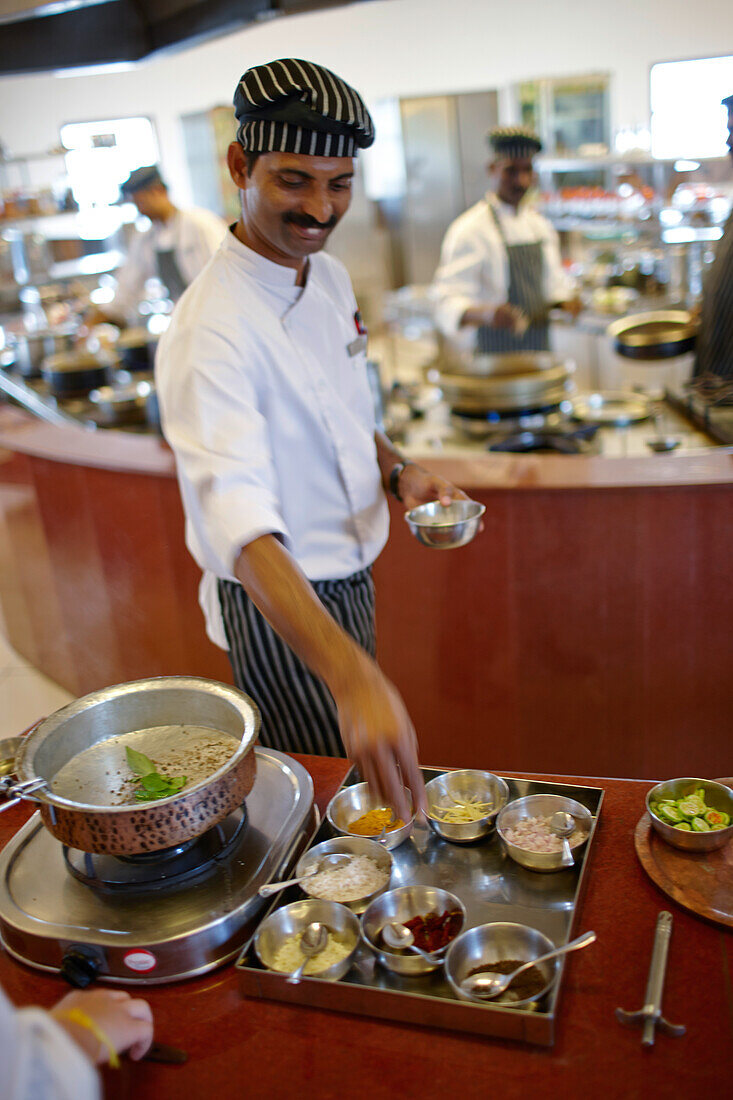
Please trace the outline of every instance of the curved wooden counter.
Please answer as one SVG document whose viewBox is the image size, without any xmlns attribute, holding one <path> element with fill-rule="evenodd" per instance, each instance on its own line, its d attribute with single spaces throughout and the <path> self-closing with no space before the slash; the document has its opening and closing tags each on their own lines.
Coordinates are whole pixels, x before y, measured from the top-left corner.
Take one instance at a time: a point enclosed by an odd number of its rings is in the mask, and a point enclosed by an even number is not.
<svg viewBox="0 0 733 1100">
<path fill-rule="evenodd" d="M 588 888 L 575 932 L 595 929 L 598 942 L 568 959 L 559 1009 L 556 1046 L 543 1050 L 509 1040 L 489 1039 L 289 1004 L 244 998 L 232 964 L 193 980 L 135 989 L 152 1004 L 157 1040 L 184 1049 L 190 1058 L 183 1067 L 122 1060 L 119 1071 L 104 1070 L 104 1092 L 108 1100 L 199 1100 L 214 1095 L 219 1100 L 285 1100 L 299 1094 L 323 1100 L 396 1100 L 442 1100 L 447 1094 L 464 1100 L 603 1097 L 607 1100 L 640 1100 L 653 1092 L 664 1097 L 724 1097 L 733 1031 L 730 1008 L 731 966 L 729 933 L 680 909 L 653 886 L 636 859 L 632 831 L 643 809 L 647 783 L 588 779 L 592 785 L 605 787 L 605 800 L 589 869 Z M 622 1027 L 613 1016 L 615 1008 L 637 1009 L 642 1006 L 656 918 L 662 908 L 672 909 L 674 922 L 663 1002 L 664 1016 L 688 1027 L 684 1038 L 671 1038 L 658 1032 L 653 1050 L 641 1046 L 641 1030 Z M 59 976 L 31 970 L 0 951 L 0 982 L 14 1004 L 52 1006 L 69 989 Z M 346 771 L 342 761 L 300 757 L 313 776 L 317 801 L 322 812 Z M 0 847 L 30 814 L 21 805 L 0 816 Z"/>
<path fill-rule="evenodd" d="M 470 546 L 449 554 L 418 547 L 394 504 L 390 542 L 375 567 L 380 661 L 402 692 L 420 737 L 423 757 L 457 767 L 489 762 L 497 768 L 606 775 L 722 775 L 730 771 L 728 682 L 733 635 L 733 587 L 730 583 L 730 549 L 733 539 L 733 453 L 722 448 L 696 454 L 626 458 L 497 455 L 428 461 L 486 505 L 485 530 Z M 0 408 L 0 605 L 9 642 L 33 664 L 76 695 L 139 676 L 186 673 L 230 681 L 227 656 L 207 641 L 197 601 L 198 571 L 185 549 L 183 519 L 171 453 L 157 437 L 50 427 L 16 410 Z"/>
</svg>

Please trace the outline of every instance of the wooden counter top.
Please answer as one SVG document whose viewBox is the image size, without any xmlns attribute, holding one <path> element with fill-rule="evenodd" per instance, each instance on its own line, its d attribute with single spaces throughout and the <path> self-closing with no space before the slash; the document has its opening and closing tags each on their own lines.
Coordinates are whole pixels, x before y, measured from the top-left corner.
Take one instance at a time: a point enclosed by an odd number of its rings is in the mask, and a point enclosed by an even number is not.
<svg viewBox="0 0 733 1100">
<path fill-rule="evenodd" d="M 275 1100 L 302 1094 L 322 1100 L 388 1100 L 456 1096 L 469 1100 L 603 1096 L 612 1100 L 640 1100 L 649 1096 L 724 1096 L 724 1081 L 729 1079 L 733 1026 L 729 1002 L 733 968 L 730 934 L 679 909 L 648 880 L 633 851 L 633 830 L 643 810 L 647 782 L 588 778 L 581 781 L 604 787 L 606 793 L 577 932 L 594 928 L 599 940 L 568 960 L 554 1049 L 542 1049 L 502 1040 L 481 1038 L 241 997 L 233 965 L 191 981 L 140 990 L 153 1006 L 158 1040 L 187 1050 L 189 1063 L 178 1067 L 123 1061 L 120 1071 L 104 1071 L 106 1100 L 155 1100 L 259 1097 Z M 654 1048 L 642 1049 L 640 1030 L 623 1028 L 614 1018 L 614 1008 L 638 1009 L 643 1002 L 656 918 L 660 909 L 671 909 L 674 919 L 663 1007 L 670 1021 L 687 1025 L 687 1035 L 674 1039 L 658 1034 Z M 62 980 L 22 966 L 1 953 L 0 981 L 14 1003 L 51 1006 L 67 989 Z M 345 774 L 346 762 L 308 756 L 301 759 L 314 777 L 317 802 L 322 810 Z M 0 844 L 4 844 L 27 817 L 29 810 L 16 808 L 0 816 Z"/>
<path fill-rule="evenodd" d="M 531 490 L 657 487 L 722 484 L 733 484 L 733 448 L 718 447 L 690 454 L 653 454 L 637 457 L 535 454 L 523 455 L 483 454 L 441 458 L 426 452 L 414 457 L 465 489 L 478 490 Z M 75 465 L 162 476 L 175 476 L 175 466 L 172 453 L 161 437 L 107 429 L 96 431 L 47 424 L 18 409 L 0 406 L 0 447 L 38 458 Z"/>
</svg>

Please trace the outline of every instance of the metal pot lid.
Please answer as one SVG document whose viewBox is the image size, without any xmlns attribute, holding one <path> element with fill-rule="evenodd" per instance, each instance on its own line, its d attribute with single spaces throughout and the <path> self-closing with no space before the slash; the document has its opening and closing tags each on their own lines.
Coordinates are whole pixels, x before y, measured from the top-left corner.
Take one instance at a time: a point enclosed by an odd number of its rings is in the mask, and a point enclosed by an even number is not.
<svg viewBox="0 0 733 1100">
<path fill-rule="evenodd" d="M 523 400 L 541 395 L 551 389 L 566 382 L 570 375 L 570 368 L 564 364 L 559 364 L 554 367 L 541 371 L 529 371 L 509 375 L 482 377 L 469 377 L 458 374 L 440 373 L 439 384 L 447 401 L 455 401 L 463 398 L 480 399 L 487 401 L 505 398 L 519 399 Z"/>
<path fill-rule="evenodd" d="M 649 400 L 645 396 L 631 392 L 619 391 L 609 391 L 575 395 L 570 400 L 570 414 L 572 418 L 586 423 L 613 426 L 623 426 L 646 419 L 652 414 Z"/>
<path fill-rule="evenodd" d="M 607 334 L 625 347 L 642 349 L 686 341 L 696 337 L 698 333 L 698 325 L 688 311 L 679 310 L 654 311 L 628 316 L 612 323 L 607 330 Z"/>
<path fill-rule="evenodd" d="M 71 372 L 95 369 L 104 370 L 108 365 L 109 361 L 87 351 L 65 351 L 49 356 L 43 361 L 42 368 L 43 373 L 56 373 Z"/>
</svg>

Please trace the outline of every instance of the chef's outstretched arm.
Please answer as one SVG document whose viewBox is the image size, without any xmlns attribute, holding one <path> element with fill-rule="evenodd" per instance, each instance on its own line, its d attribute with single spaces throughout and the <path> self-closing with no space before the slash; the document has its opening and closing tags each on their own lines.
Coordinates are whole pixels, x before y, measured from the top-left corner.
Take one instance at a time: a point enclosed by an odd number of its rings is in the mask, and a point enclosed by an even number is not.
<svg viewBox="0 0 733 1100">
<path fill-rule="evenodd" d="M 467 494 L 440 476 L 404 458 L 394 447 L 386 435 L 378 430 L 375 434 L 378 461 L 382 477 L 382 484 L 387 492 L 392 492 L 405 506 L 407 510 L 438 499 L 442 505 L 448 505 L 453 499 L 467 499 Z"/>
<path fill-rule="evenodd" d="M 398 692 L 371 657 L 344 631 L 326 611 L 311 585 L 289 552 L 274 535 L 263 535 L 241 549 L 233 572 L 265 619 L 310 669 L 327 684 L 337 705 L 341 736 L 348 755 L 357 765 L 366 780 L 404 820 L 409 813 L 403 791 L 403 784 L 411 790 L 417 807 L 425 809 L 424 785 L 419 767 L 416 735 L 405 706 Z"/>
</svg>

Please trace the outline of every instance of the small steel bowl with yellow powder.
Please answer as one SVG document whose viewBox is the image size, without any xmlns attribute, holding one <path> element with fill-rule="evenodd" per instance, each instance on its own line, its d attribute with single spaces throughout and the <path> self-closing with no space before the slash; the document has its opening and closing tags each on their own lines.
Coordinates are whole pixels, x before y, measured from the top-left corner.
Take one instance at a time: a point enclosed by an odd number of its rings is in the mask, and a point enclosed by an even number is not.
<svg viewBox="0 0 733 1100">
<path fill-rule="evenodd" d="M 410 818 L 407 822 L 399 818 L 396 812 L 383 804 L 365 782 L 344 787 L 336 794 L 329 804 L 326 817 L 335 833 L 350 836 L 365 836 L 378 841 L 388 849 L 396 848 L 411 835 L 415 817 L 411 792 L 405 787 L 405 794 L 412 811 Z"/>
</svg>

